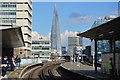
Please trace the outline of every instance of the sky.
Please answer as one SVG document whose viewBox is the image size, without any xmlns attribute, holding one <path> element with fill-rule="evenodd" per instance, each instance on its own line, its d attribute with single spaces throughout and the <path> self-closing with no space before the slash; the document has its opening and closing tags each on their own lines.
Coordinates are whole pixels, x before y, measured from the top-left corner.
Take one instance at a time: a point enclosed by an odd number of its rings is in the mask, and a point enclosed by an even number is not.
<svg viewBox="0 0 120 80">
<path fill-rule="evenodd" d="M 70 31 L 71 32 L 76 32 L 76 31 L 80 32 L 84 32 L 89 29 L 90 29 L 92 25 L 96 19 L 101 18 L 105 16 L 112 15 L 117 15 L 118 5 L 118 3 L 116 2 L 33 2 L 33 12 L 32 10 L 33 14 L 32 20 L 33 20 L 32 26 L 33 32 L 37 32 L 41 35 L 46 36 L 48 36 L 51 31 L 53 15 L 54 9 L 54 5 L 57 4 L 58 9 L 58 13 L 60 28 L 61 35 L 66 34 L 66 31 L 68 35 Z M 86 44 L 88 44 L 87 39 L 85 43 Z"/>
<path fill-rule="evenodd" d="M 118 2 L 120 0 L 31 0 L 34 2 Z"/>
</svg>

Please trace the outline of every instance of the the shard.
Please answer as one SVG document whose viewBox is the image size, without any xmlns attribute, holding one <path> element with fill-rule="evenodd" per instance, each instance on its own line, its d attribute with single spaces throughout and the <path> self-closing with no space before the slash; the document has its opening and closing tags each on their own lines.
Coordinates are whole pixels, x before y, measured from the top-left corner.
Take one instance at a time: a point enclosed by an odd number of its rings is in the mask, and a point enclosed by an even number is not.
<svg viewBox="0 0 120 80">
<path fill-rule="evenodd" d="M 54 14 L 52 24 L 51 37 L 51 50 L 53 50 L 55 54 L 61 55 L 61 44 L 60 31 L 59 23 L 58 16 L 58 10 L 56 5 L 55 3 L 54 10 Z"/>
</svg>

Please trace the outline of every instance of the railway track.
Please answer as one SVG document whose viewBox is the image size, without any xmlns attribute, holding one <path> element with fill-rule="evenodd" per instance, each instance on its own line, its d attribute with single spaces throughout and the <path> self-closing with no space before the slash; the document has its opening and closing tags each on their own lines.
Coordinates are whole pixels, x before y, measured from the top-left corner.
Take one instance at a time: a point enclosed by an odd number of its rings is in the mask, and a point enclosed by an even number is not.
<svg viewBox="0 0 120 80">
<path fill-rule="evenodd" d="M 42 66 L 38 65 L 33 67 L 32 66 L 24 71 L 24 75 L 23 73 L 21 77 L 22 79 L 23 80 L 94 80 L 96 79 L 92 79 L 88 77 L 86 77 L 83 75 L 78 75 L 78 74 L 73 72 L 66 69 L 59 65 L 62 63 L 57 63 L 53 62 L 55 63 L 47 63 Z"/>
<path fill-rule="evenodd" d="M 34 64 L 36 65 L 31 65 L 24 68 L 21 72 L 19 76 L 19 78 L 22 78 L 22 80 L 39 80 L 39 74 L 38 76 L 39 73 L 38 72 L 40 71 L 43 64 Z"/>
<path fill-rule="evenodd" d="M 22 80 L 61 80 L 63 79 L 58 79 L 61 77 L 57 71 L 57 69 L 60 65 L 60 63 L 55 64 L 57 63 L 49 63 L 47 64 L 42 65 L 44 66 L 38 65 L 34 66 L 34 65 L 29 67 L 22 71 L 21 75 L 22 74 L 21 76 L 20 74 L 20 78 L 22 78 Z"/>
<path fill-rule="evenodd" d="M 64 80 L 62 76 L 57 72 L 57 68 L 60 66 L 60 62 L 59 64 L 53 64 L 48 66 L 43 69 L 42 70 L 42 74 L 41 72 L 40 79 L 43 80 Z"/>
</svg>

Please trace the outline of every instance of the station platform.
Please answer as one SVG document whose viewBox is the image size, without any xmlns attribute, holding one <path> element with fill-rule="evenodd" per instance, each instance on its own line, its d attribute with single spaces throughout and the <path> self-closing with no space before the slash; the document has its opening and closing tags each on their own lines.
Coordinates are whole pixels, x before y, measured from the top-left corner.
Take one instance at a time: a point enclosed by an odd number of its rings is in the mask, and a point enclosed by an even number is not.
<svg viewBox="0 0 120 80">
<path fill-rule="evenodd" d="M 25 64 L 27 65 L 22 65 L 17 69 L 16 69 L 13 71 L 7 71 L 7 77 L 9 78 L 13 78 L 11 79 L 15 78 L 14 79 L 19 77 L 20 72 L 27 66 L 32 64 Z"/>
<path fill-rule="evenodd" d="M 80 63 L 72 62 L 66 62 L 60 66 L 65 67 L 63 68 L 67 69 L 73 72 L 77 73 L 81 75 L 85 75 L 84 76 L 92 78 L 96 80 L 113 80 L 108 76 L 110 75 L 104 74 L 102 73 L 100 68 L 98 68 L 97 74 L 95 71 L 93 67 L 93 66 L 84 65 Z"/>
</svg>

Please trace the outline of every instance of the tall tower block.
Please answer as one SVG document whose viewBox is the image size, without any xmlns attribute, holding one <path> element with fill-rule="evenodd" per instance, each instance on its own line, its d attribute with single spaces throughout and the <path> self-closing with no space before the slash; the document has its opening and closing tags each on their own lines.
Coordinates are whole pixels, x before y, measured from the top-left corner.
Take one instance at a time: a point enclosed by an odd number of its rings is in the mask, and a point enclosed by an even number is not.
<svg viewBox="0 0 120 80">
<path fill-rule="evenodd" d="M 54 14 L 52 24 L 51 37 L 51 50 L 55 51 L 55 54 L 57 54 L 61 55 L 61 44 L 60 31 L 59 23 L 58 16 L 58 12 L 57 5 L 55 3 L 54 10 Z"/>
</svg>

